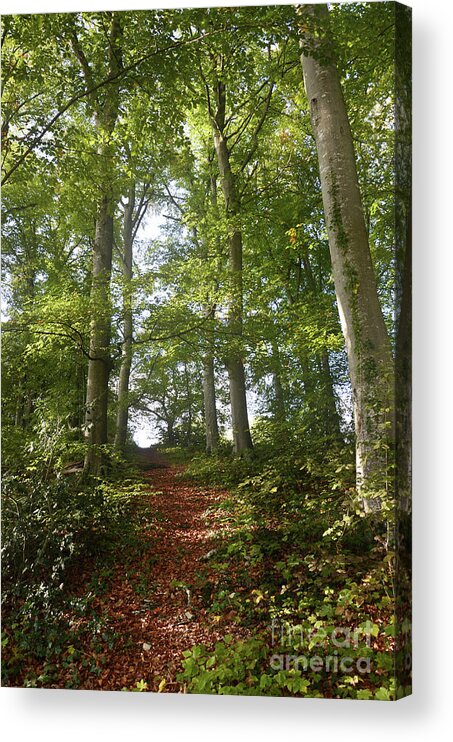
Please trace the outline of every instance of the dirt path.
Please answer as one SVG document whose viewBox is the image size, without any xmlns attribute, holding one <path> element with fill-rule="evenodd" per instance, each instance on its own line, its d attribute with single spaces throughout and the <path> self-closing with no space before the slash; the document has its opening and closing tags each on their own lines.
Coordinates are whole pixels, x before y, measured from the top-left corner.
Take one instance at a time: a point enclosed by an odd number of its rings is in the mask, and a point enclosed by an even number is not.
<svg viewBox="0 0 453 742">
<path fill-rule="evenodd" d="M 141 467 L 148 470 L 159 468 L 170 468 L 170 463 L 167 457 L 155 447 L 153 447 L 139 449 L 137 455 L 138 462 Z"/>
<path fill-rule="evenodd" d="M 205 611 L 199 591 L 204 581 L 200 579 L 200 572 L 204 573 L 205 582 L 209 581 L 209 560 L 205 557 L 213 549 L 214 539 L 220 528 L 218 511 L 212 507 L 227 495 L 182 481 L 176 477 L 182 467 L 170 466 L 161 455 L 152 449 L 145 454 L 145 459 L 152 468 L 144 474 L 150 483 L 149 508 L 149 522 L 144 512 L 143 538 L 150 541 L 146 556 L 129 567 L 127 577 L 120 565 L 116 569 L 107 593 L 97 600 L 96 608 L 108 614 L 109 627 L 121 636 L 107 658 L 99 678 L 87 677 L 82 683 L 82 687 L 108 689 L 133 688 L 138 681 L 145 681 L 149 690 L 181 691 L 175 677 L 181 666 L 182 652 L 198 643 L 212 644 L 229 633 L 239 638 L 241 633 L 236 624 L 215 620 Z M 145 588 L 137 592 L 137 583 Z"/>
</svg>

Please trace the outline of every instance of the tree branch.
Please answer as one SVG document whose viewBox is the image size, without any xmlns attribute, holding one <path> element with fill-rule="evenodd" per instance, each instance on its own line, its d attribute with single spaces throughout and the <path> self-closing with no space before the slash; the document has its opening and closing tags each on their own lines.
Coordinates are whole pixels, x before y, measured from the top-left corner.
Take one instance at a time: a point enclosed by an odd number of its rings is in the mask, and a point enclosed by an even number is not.
<svg viewBox="0 0 453 742">
<path fill-rule="evenodd" d="M 108 76 L 96 84 L 73 95 L 51 118 L 44 126 L 39 134 L 5 174 L 1 182 L 4 186 L 17 169 L 33 151 L 55 124 L 66 112 L 70 108 L 76 103 L 86 97 L 96 92 L 107 85 L 117 83 L 122 77 L 135 70 L 144 62 L 154 57 L 174 51 L 184 46 L 202 41 L 211 36 L 225 31 L 225 29 L 221 28 L 187 40 L 175 42 L 161 49 L 155 50 L 144 55 L 137 60 L 117 70 L 117 72 Z"/>
</svg>

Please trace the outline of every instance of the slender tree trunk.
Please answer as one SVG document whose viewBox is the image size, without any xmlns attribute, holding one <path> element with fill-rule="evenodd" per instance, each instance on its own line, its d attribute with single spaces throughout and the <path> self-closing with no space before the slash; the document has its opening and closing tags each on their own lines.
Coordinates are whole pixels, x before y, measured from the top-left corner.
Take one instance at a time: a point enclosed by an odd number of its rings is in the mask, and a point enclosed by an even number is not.
<svg viewBox="0 0 453 742">
<path fill-rule="evenodd" d="M 34 404 L 35 394 L 33 391 L 28 391 L 25 397 L 25 400 L 23 418 L 22 422 L 24 428 L 28 428 L 30 424 L 34 408 Z"/>
<path fill-rule="evenodd" d="M 122 262 L 123 276 L 123 334 L 122 353 L 118 384 L 118 405 L 116 423 L 115 446 L 119 451 L 124 451 L 127 437 L 128 413 L 129 409 L 128 402 L 129 385 L 132 360 L 132 345 L 133 321 L 131 284 L 133 273 L 133 216 L 135 205 L 135 185 L 132 185 L 129 191 L 127 203 L 124 208 L 123 239 L 123 258 Z"/>
<path fill-rule="evenodd" d="M 378 297 L 360 194 L 351 132 L 328 29 L 328 11 L 325 5 L 304 5 L 299 8 L 301 25 L 302 67 L 318 154 L 322 193 L 336 293 L 342 328 L 346 343 L 352 388 L 356 439 L 356 476 L 358 489 L 364 495 L 386 490 L 389 486 L 389 447 L 393 450 L 394 424 L 394 385 L 393 362 L 390 343 Z M 380 499 L 364 497 L 366 509 L 380 508 Z"/>
<path fill-rule="evenodd" d="M 184 374 L 186 390 L 187 408 L 188 415 L 187 430 L 187 444 L 190 446 L 192 442 L 193 426 L 193 405 L 191 388 L 190 383 L 190 379 L 187 366 L 187 363 L 184 363 Z"/>
<path fill-rule="evenodd" d="M 172 419 L 167 419 L 167 439 L 170 446 L 176 445 L 176 435 L 174 429 L 174 420 Z"/>
<path fill-rule="evenodd" d="M 111 322 L 110 290 L 113 244 L 113 219 L 116 200 L 112 183 L 114 176 L 113 145 L 111 140 L 119 110 L 119 86 L 114 84 L 106 88 L 104 103 L 96 105 L 96 123 L 100 138 L 99 154 L 104 167 L 102 187 L 103 191 L 99 204 L 96 221 L 92 269 L 92 280 L 90 301 L 92 310 L 92 317 L 90 329 L 89 359 L 87 381 L 85 432 L 88 445 L 84 463 L 84 474 L 98 474 L 101 467 L 103 458 L 101 446 L 108 442 L 107 418 L 108 414 L 108 386 L 111 367 L 110 350 Z M 108 69 L 110 75 L 117 74 L 122 65 L 121 40 L 122 32 L 119 13 L 109 13 L 110 23 L 107 53 L 109 62 Z M 74 50 L 81 64 L 88 87 L 91 83 L 91 71 L 76 36 L 73 42 Z"/>
<path fill-rule="evenodd" d="M 214 360 L 211 354 L 206 354 L 203 359 L 203 389 L 204 411 L 206 435 L 206 451 L 209 455 L 217 450 L 219 442 L 219 435 L 217 415 L 216 404 L 215 377 L 214 372 Z"/>
<path fill-rule="evenodd" d="M 228 369 L 233 430 L 233 444 L 235 453 L 240 454 L 250 451 L 253 447 L 249 426 L 245 388 L 245 370 L 241 359 L 230 359 L 228 363 Z"/>
<path fill-rule="evenodd" d="M 229 260 L 231 295 L 229 311 L 229 328 L 231 335 L 231 349 L 227 364 L 229 380 L 234 449 L 235 453 L 242 454 L 253 448 L 248 416 L 242 342 L 243 328 L 243 267 L 242 262 L 243 254 L 242 235 L 238 222 L 240 211 L 240 203 L 230 162 L 230 155 L 224 135 L 225 121 L 225 85 L 218 81 L 217 88 L 217 108 L 216 115 L 211 117 L 214 143 L 220 174 L 227 215 L 230 219 Z"/>
<path fill-rule="evenodd" d="M 15 415 L 15 427 L 23 427 L 23 420 L 24 398 L 21 382 L 19 382 L 18 386 L 18 390 L 16 402 Z"/>
<path fill-rule="evenodd" d="M 216 402 L 215 373 L 214 358 L 213 354 L 215 345 L 214 326 L 209 330 L 208 351 L 204 353 L 202 361 L 203 365 L 203 392 L 204 412 L 206 443 L 206 452 L 209 454 L 214 452 L 218 449 L 219 441 L 219 433 Z M 213 174 L 210 179 L 210 191 L 211 203 L 215 214 L 218 215 L 217 189 L 217 178 Z M 205 311 L 206 316 L 212 321 L 215 319 L 215 306 L 211 304 L 210 298 L 208 293 Z M 219 243 L 219 237 L 216 242 Z"/>
<path fill-rule="evenodd" d="M 93 255 L 91 302 L 94 310 L 90 330 L 89 358 L 87 384 L 85 427 L 88 443 L 84 468 L 85 472 L 97 473 L 103 460 L 99 447 L 107 442 L 108 383 L 111 365 L 110 356 L 111 315 L 110 310 L 110 280 L 112 260 L 113 230 L 112 200 L 106 195 L 103 199 L 97 217 L 95 241 Z"/>
</svg>

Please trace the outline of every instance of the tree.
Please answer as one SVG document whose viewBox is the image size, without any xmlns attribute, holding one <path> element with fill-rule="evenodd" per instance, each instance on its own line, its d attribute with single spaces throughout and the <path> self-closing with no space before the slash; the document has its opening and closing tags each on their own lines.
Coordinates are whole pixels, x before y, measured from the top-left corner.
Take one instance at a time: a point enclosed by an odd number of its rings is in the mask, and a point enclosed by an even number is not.
<svg viewBox="0 0 453 742">
<path fill-rule="evenodd" d="M 313 129 L 318 153 L 322 193 L 339 312 L 346 344 L 352 388 L 356 439 L 356 473 L 358 490 L 364 495 L 386 489 L 390 486 L 389 459 L 389 446 L 393 446 L 394 426 L 393 361 L 390 342 L 378 296 L 369 245 L 358 181 L 352 136 L 338 73 L 335 64 L 333 43 L 329 29 L 327 5 L 300 7 L 300 23 L 303 73 Z M 379 506 L 379 500 L 366 499 L 367 507 Z"/>
<path fill-rule="evenodd" d="M 102 446 L 108 442 L 108 405 L 109 377 L 111 369 L 110 347 L 111 325 L 110 283 L 112 263 L 114 213 L 118 196 L 114 184 L 114 146 L 112 138 L 120 106 L 120 84 L 112 84 L 105 89 L 104 96 L 90 97 L 88 105 L 94 112 L 98 154 L 100 163 L 100 190 L 97 210 L 93 248 L 92 279 L 90 300 L 92 311 L 90 330 L 89 359 L 87 381 L 85 429 L 88 444 L 84 467 L 86 473 L 98 473 L 102 463 Z M 106 44 L 101 52 L 104 59 L 101 65 L 101 72 L 94 70 L 79 38 L 80 30 L 75 25 L 69 30 L 71 46 L 83 73 L 87 90 L 95 86 L 96 74 L 116 78 L 122 66 L 122 22 L 118 13 L 108 13 L 105 17 L 108 22 Z M 99 38 L 95 32 L 95 42 Z"/>
<path fill-rule="evenodd" d="M 230 346 L 226 363 L 229 379 L 234 449 L 237 454 L 245 453 L 253 448 L 248 415 L 244 361 L 244 337 L 243 240 L 241 200 L 256 169 L 255 157 L 257 152 L 259 136 L 267 120 L 275 83 L 272 76 L 274 62 L 269 41 L 265 34 L 263 39 L 251 39 L 248 47 L 243 41 L 229 40 L 230 50 L 223 39 L 215 39 L 208 50 L 197 58 L 215 150 L 223 199 L 224 215 L 228 233 L 229 289 L 228 326 L 230 337 Z M 240 22 L 241 12 L 220 10 L 210 13 L 209 25 L 212 30 L 225 19 L 225 12 L 232 16 L 230 23 Z M 260 58 L 262 65 L 266 56 L 270 64 L 265 78 L 256 74 L 255 61 Z M 244 61 L 241 81 L 237 76 L 238 58 Z"/>
<path fill-rule="evenodd" d="M 214 83 L 215 108 L 209 102 L 209 113 L 225 205 L 226 217 L 231 220 L 229 243 L 229 259 L 231 283 L 231 297 L 229 309 L 229 328 L 231 335 L 231 352 L 227 361 L 230 389 L 234 451 L 240 455 L 253 447 L 248 416 L 244 365 L 240 346 L 243 332 L 243 256 L 242 233 L 238 225 L 234 223 L 240 215 L 240 201 L 234 174 L 231 168 L 230 155 L 225 135 L 226 117 L 226 85 L 217 78 Z"/>
</svg>

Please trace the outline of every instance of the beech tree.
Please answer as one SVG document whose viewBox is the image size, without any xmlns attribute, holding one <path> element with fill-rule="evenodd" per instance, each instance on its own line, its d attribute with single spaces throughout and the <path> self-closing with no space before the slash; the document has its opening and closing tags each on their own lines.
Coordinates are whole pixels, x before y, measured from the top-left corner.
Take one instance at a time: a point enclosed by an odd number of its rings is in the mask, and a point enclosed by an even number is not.
<svg viewBox="0 0 453 742">
<path fill-rule="evenodd" d="M 225 205 L 225 212 L 230 221 L 229 258 L 231 281 L 231 296 L 229 310 L 229 328 L 231 335 L 232 351 L 227 362 L 229 378 L 234 446 L 237 454 L 252 449 L 252 442 L 248 417 L 244 364 L 240 347 L 243 323 L 243 286 L 242 282 L 243 254 L 242 233 L 238 224 L 233 222 L 240 216 L 240 204 L 235 177 L 231 167 L 230 154 L 225 137 L 226 115 L 226 85 L 214 75 L 214 102 L 209 98 L 209 113 Z"/>
<path fill-rule="evenodd" d="M 335 62 L 334 47 L 329 29 L 327 6 L 300 6 L 302 63 L 312 125 L 317 147 L 323 200 L 339 312 L 346 343 L 353 398 L 356 441 L 356 473 L 358 489 L 363 495 L 388 489 L 391 483 L 389 469 L 394 432 L 394 394 L 392 350 L 377 292 L 357 174 L 352 136 L 344 99 Z M 379 498 L 366 499 L 368 508 L 379 507 Z"/>
<path fill-rule="evenodd" d="M 110 281 L 112 264 L 114 215 L 118 194 L 114 186 L 114 147 L 112 139 L 120 105 L 120 84 L 113 84 L 106 87 L 104 95 L 89 99 L 89 110 L 94 110 L 95 126 L 98 140 L 97 151 L 101 164 L 100 173 L 100 191 L 96 217 L 91 282 L 91 294 L 92 316 L 90 330 L 89 355 L 86 402 L 85 431 L 88 443 L 84 471 L 98 473 L 102 460 L 102 452 L 100 447 L 108 442 L 107 420 L 108 410 L 108 385 L 111 368 L 110 347 L 111 326 Z M 116 77 L 122 66 L 122 25 L 119 13 L 108 13 L 104 18 L 108 22 L 106 43 L 103 52 L 104 59 L 101 69 L 93 69 L 93 64 L 82 45 L 80 31 L 76 24 L 69 30 L 70 42 L 85 79 L 87 90 L 92 89 L 100 77 Z"/>
</svg>

